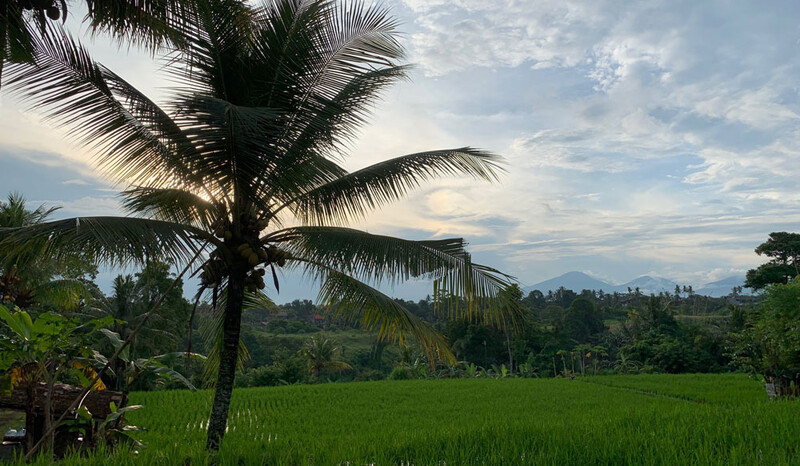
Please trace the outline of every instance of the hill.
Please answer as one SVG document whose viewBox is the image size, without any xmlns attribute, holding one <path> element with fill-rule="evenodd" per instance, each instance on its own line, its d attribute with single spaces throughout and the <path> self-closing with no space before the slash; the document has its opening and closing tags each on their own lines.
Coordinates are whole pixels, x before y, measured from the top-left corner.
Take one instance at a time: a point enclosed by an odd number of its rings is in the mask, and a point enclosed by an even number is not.
<svg viewBox="0 0 800 466">
<path fill-rule="evenodd" d="M 677 282 L 664 278 L 647 276 L 642 276 L 620 285 L 614 285 L 594 278 L 582 272 L 572 271 L 557 277 L 528 286 L 522 288 L 524 293 L 529 293 L 535 289 L 543 292 L 554 291 L 562 287 L 577 292 L 584 290 L 602 290 L 607 293 L 617 292 L 622 293 L 639 288 L 640 292 L 646 295 L 664 292 L 674 293 Z M 738 276 L 734 276 L 706 284 L 694 289 L 695 294 L 713 297 L 719 297 L 726 296 L 731 293 L 732 288 L 744 285 L 744 277 Z M 750 289 L 744 289 L 742 294 L 750 294 Z"/>
<path fill-rule="evenodd" d="M 635 289 L 638 287 L 643 294 L 656 294 L 667 291 L 672 292 L 676 284 L 668 279 L 643 276 L 621 285 L 613 285 L 603 281 L 594 278 L 582 272 L 573 271 L 551 279 L 529 286 L 523 288 L 524 293 L 528 293 L 534 290 L 538 290 L 543 292 L 554 291 L 561 287 L 577 292 L 584 290 L 602 290 L 608 293 L 618 292 L 623 293 L 627 292 L 628 288 Z"/>
<path fill-rule="evenodd" d="M 566 273 L 562 275 L 527 287 L 523 287 L 523 292 L 528 293 L 534 290 L 538 290 L 544 293 L 548 291 L 554 291 L 561 287 L 578 292 L 585 289 L 594 290 L 600 290 L 609 291 L 612 285 L 596 279 L 584 273 L 575 271 Z"/>
<path fill-rule="evenodd" d="M 726 296 L 731 293 L 731 290 L 735 287 L 743 287 L 745 280 L 745 276 L 733 276 L 721 280 L 705 284 L 701 288 L 694 290 L 695 293 L 706 296 L 717 297 Z M 744 288 L 742 293 L 748 295 L 753 293 L 749 288 Z"/>
</svg>

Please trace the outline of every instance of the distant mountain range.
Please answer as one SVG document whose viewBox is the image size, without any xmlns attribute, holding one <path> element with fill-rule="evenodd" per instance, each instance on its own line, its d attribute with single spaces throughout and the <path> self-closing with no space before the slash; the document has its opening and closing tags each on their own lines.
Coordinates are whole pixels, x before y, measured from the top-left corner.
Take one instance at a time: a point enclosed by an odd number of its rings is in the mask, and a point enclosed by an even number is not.
<svg viewBox="0 0 800 466">
<path fill-rule="evenodd" d="M 676 282 L 664 278 L 645 276 L 639 277 L 621 285 L 613 285 L 594 278 L 584 273 L 575 271 L 529 286 L 523 287 L 523 290 L 526 294 L 534 290 L 539 290 L 543 292 L 554 291 L 561 287 L 578 292 L 585 289 L 592 290 L 602 290 L 607 293 L 619 292 L 623 293 L 637 288 L 644 294 L 657 294 L 661 292 L 667 292 L 674 293 Z M 693 288 L 694 294 L 716 297 L 727 296 L 735 286 L 744 286 L 745 277 L 733 276 L 719 281 L 708 283 L 698 288 Z M 745 294 L 750 289 L 744 289 Z M 685 284 L 681 284 L 681 290 Z"/>
</svg>

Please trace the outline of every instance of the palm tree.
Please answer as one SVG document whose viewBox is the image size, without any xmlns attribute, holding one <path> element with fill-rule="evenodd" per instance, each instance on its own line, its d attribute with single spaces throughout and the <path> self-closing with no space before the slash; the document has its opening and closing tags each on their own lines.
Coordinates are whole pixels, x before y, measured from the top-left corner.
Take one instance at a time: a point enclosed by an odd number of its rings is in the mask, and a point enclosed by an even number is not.
<svg viewBox="0 0 800 466">
<path fill-rule="evenodd" d="M 84 255 L 66 258 L 61 261 L 54 261 L 31 254 L 10 254 L 6 251 L 0 251 L 0 303 L 9 304 L 23 308 L 46 305 L 53 306 L 63 309 L 70 310 L 76 306 L 84 294 L 80 282 L 74 278 L 95 273 L 95 267 L 90 258 Z M 45 222 L 58 208 L 41 205 L 32 210 L 28 209 L 26 200 L 20 193 L 10 193 L 6 202 L 0 201 L 0 229 L 27 227 Z"/>
<path fill-rule="evenodd" d="M 346 223 L 403 196 L 424 181 L 445 175 L 467 175 L 492 182 L 500 169 L 498 156 L 470 148 L 431 151 L 401 156 L 350 173 L 339 164 L 348 145 L 383 89 L 407 75 L 393 20 L 382 7 L 317 0 L 276 0 L 257 6 L 237 0 L 197 0 L 196 10 L 177 26 L 187 46 L 171 54 L 166 69 L 177 86 L 172 99 L 160 107 L 112 71 L 91 60 L 86 51 L 63 31 L 57 39 L 46 36 L 36 41 L 35 64 L 10 65 L 7 86 L 57 122 L 72 129 L 72 135 L 96 152 L 101 169 L 128 186 L 122 198 L 132 217 L 87 217 L 50 222 L 7 233 L 3 242 L 10 247 L 56 258 L 83 251 L 117 265 L 165 257 L 184 263 L 201 254 L 201 287 L 220 294 L 221 342 L 207 447 L 217 449 L 224 433 L 235 374 L 244 293 L 263 290 L 267 273 L 278 292 L 277 268 L 299 270 L 321 283 L 319 300 L 339 316 L 360 321 L 363 328 L 378 330 L 381 339 L 415 337 L 431 357 L 454 359 L 443 336 L 372 285 L 423 276 L 434 280 L 435 296 L 452 296 L 447 314 L 499 324 L 510 321 L 503 306 L 492 306 L 493 300 L 509 283 L 509 277 L 493 269 L 473 263 L 462 239 L 411 241 L 345 228 Z"/>
<path fill-rule="evenodd" d="M 121 43 L 141 45 L 154 51 L 165 44 L 181 45 L 180 36 L 171 25 L 186 14 L 193 3 L 188 0 L 82 0 L 88 10 L 84 20 L 93 32 L 107 32 Z M 37 37 L 50 34 L 52 24 L 62 23 L 66 21 L 70 5 L 76 4 L 75 0 L 4 0 L 0 4 L 0 84 L 2 80 L 4 63 L 34 63 Z"/>
<path fill-rule="evenodd" d="M 149 308 L 148 299 L 155 286 L 142 278 L 142 274 L 138 274 L 138 280 L 130 275 L 119 275 L 112 281 L 112 296 L 106 297 L 95 286 L 91 291 L 92 298 L 88 300 L 81 313 L 92 318 L 112 317 L 114 322 L 109 328 L 123 340 L 131 337 L 130 347 L 126 353 L 130 355 L 129 362 L 138 358 L 148 358 L 178 350 L 178 342 L 183 333 L 181 330 L 186 327 L 181 324 L 179 317 L 185 317 L 183 306 L 185 302 L 180 294 L 181 285 L 174 289 L 177 295 L 165 302 L 159 315 L 147 321 L 146 325 L 136 334 L 132 335 L 133 331 L 144 317 Z M 113 366 L 114 378 L 114 389 L 122 392 L 126 391 L 125 370 L 126 362 L 118 359 Z M 148 263 L 142 273 L 147 273 L 148 269 L 162 269 L 167 264 L 155 263 Z"/>
<path fill-rule="evenodd" d="M 306 359 L 310 373 L 316 378 L 320 376 L 322 372 L 339 372 L 352 369 L 350 365 L 343 361 L 337 360 L 339 355 L 340 349 L 333 341 L 326 338 L 322 339 L 311 337 L 305 344 L 302 350 L 302 354 Z"/>
</svg>

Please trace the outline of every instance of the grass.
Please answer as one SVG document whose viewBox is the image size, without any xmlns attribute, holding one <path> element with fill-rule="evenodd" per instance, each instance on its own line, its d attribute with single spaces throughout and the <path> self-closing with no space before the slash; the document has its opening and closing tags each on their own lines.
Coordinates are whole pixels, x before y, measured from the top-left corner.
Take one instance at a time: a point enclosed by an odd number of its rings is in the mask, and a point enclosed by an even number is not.
<svg viewBox="0 0 800 466">
<path fill-rule="evenodd" d="M 218 459 L 221 464 L 407 465 L 518 464 L 734 464 L 795 464 L 800 456 L 800 405 L 793 401 L 768 402 L 760 384 L 740 375 L 654 375 L 595 377 L 580 379 L 479 379 L 391 381 L 241 389 L 234 392 L 228 432 Z M 130 415 L 132 423 L 149 428 L 140 437 L 147 446 L 136 457 L 128 452 L 116 452 L 113 457 L 69 458 L 64 464 L 210 464 L 211 460 L 203 449 L 211 392 L 166 391 L 134 394 L 133 401 L 147 407 Z"/>
</svg>

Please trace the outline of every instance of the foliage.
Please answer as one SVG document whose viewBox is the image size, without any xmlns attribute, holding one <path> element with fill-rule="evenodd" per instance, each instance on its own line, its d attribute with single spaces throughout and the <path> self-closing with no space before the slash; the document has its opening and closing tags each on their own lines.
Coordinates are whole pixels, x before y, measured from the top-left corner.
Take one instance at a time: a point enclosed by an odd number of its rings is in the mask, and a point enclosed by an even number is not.
<svg viewBox="0 0 800 466">
<path fill-rule="evenodd" d="M 733 336 L 732 350 L 734 362 L 762 376 L 765 381 L 774 384 L 778 395 L 800 396 L 800 278 L 795 278 L 792 282 L 783 285 L 779 284 L 767 286 L 764 301 L 749 315 L 746 328 L 741 332 Z"/>
<path fill-rule="evenodd" d="M 311 337 L 304 346 L 302 353 L 306 360 L 309 372 L 316 378 L 326 372 L 340 372 L 353 369 L 350 365 L 345 362 L 338 360 L 340 348 L 336 343 L 331 340 L 324 338 Z"/>
<path fill-rule="evenodd" d="M 0 305 L 0 319 L 7 331 L 0 335 L 0 347 L 4 350 L 0 354 L 0 373 L 11 382 L 3 385 L 10 389 L 17 383 L 54 383 L 63 371 L 82 370 L 78 364 L 95 357 L 91 345 L 96 333 L 113 322 L 112 318 L 96 319 L 84 322 L 49 313 L 43 313 L 34 319 L 25 311 L 10 312 L 5 306 Z M 21 378 L 19 370 L 24 374 Z M 85 379 L 85 375 L 80 376 Z"/>
<path fill-rule="evenodd" d="M 0 320 L 7 331 L 0 334 L 0 385 L 5 391 L 12 390 L 18 385 L 26 389 L 29 407 L 26 416 L 31 417 L 35 400 L 38 384 L 45 384 L 46 388 L 44 404 L 44 429 L 48 431 L 53 421 L 52 403 L 51 396 L 55 383 L 68 374 L 83 382 L 83 386 L 88 386 L 95 374 L 90 365 L 84 364 L 95 355 L 90 345 L 96 333 L 113 322 L 111 318 L 97 319 L 82 323 L 76 319 L 70 319 L 50 313 L 43 313 L 34 319 L 25 311 L 10 312 L 5 306 L 0 305 Z M 53 452 L 54 433 L 47 437 L 47 451 Z M 26 433 L 28 447 L 32 445 L 33 432 Z M 97 380 L 92 389 L 105 389 L 101 382 Z"/>
<path fill-rule="evenodd" d="M 0 302 L 26 309 L 34 307 L 51 305 L 64 309 L 76 307 L 81 299 L 86 293 L 83 285 L 96 276 L 97 269 L 90 256 L 81 253 L 54 261 L 36 254 L 28 252 L 16 254 L 6 249 L 0 249 Z M 25 198 L 20 193 L 10 193 L 6 202 L 0 201 L 0 239 L 7 229 L 36 226 L 44 222 L 59 208 L 41 205 L 32 210 L 28 208 Z"/>
<path fill-rule="evenodd" d="M 84 20 L 94 32 L 107 32 L 122 43 L 139 44 L 154 50 L 168 43 L 178 46 L 182 45 L 179 38 L 171 24 L 187 12 L 192 2 L 181 0 L 138 1 L 134 0 L 84 0 L 88 13 Z M 50 33 L 52 24 L 65 22 L 69 13 L 69 6 L 77 2 L 73 0 L 8 0 L 0 4 L 0 81 L 5 63 L 33 63 L 35 59 L 35 47 L 37 36 L 44 36 Z"/>
<path fill-rule="evenodd" d="M 800 274 L 800 233 L 774 232 L 769 234 L 769 239 L 754 250 L 759 256 L 763 255 L 770 258 L 769 262 L 747 272 L 745 286 L 758 290 L 772 284 L 786 284 L 794 277 Z"/>
</svg>

